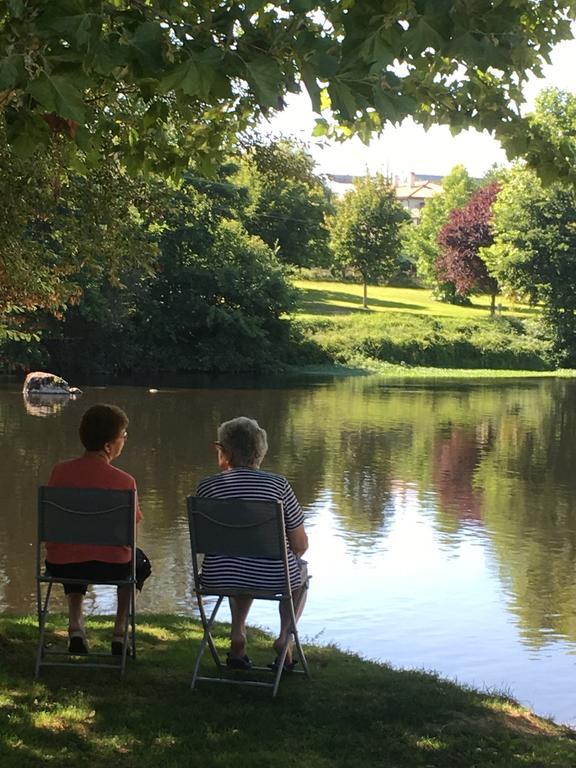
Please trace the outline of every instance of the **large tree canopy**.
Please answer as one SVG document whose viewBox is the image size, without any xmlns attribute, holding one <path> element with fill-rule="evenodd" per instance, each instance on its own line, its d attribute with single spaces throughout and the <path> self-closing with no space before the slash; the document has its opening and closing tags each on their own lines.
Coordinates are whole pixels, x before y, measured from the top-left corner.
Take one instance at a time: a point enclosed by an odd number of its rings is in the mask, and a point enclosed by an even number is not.
<svg viewBox="0 0 576 768">
<path fill-rule="evenodd" d="M 470 0 L 289 0 L 275 4 L 253 0 L 217 0 L 213 3 L 175 0 L 4 0 L 0 5 L 0 107 L 8 126 L 10 139 L 21 154 L 31 153 L 57 133 L 68 137 L 73 159 L 96 160 L 103 150 L 112 151 L 128 165 L 178 171 L 191 157 L 198 165 L 212 157 L 228 138 L 265 111 L 282 108 L 285 94 L 305 88 L 317 113 L 325 112 L 317 127 L 319 133 L 329 130 L 323 117 L 333 117 L 342 136 L 358 133 L 365 139 L 390 121 L 397 122 L 410 115 L 423 126 L 444 122 L 456 130 L 469 126 L 493 131 L 511 153 L 525 151 L 525 121 L 518 116 L 522 81 L 530 72 L 539 75 L 555 43 L 571 37 L 570 19 L 575 16 L 575 0 L 517 0 L 513 2 Z M 557 149 L 536 125 L 531 135 L 530 154 L 537 163 L 540 151 L 548 157 Z M 573 163 L 559 151 L 555 170 L 568 178 Z"/>
<path fill-rule="evenodd" d="M 481 255 L 481 249 L 489 247 L 493 242 L 493 235 L 491 226 L 492 208 L 500 187 L 497 182 L 493 182 L 477 191 L 463 207 L 452 210 L 447 221 L 438 234 L 438 242 L 441 251 L 437 264 L 439 275 L 445 279 L 453 282 L 459 294 L 465 296 L 472 292 L 488 292 L 491 296 L 491 314 L 495 313 L 495 298 L 498 291 L 497 281 L 489 274 L 486 264 Z"/>
<path fill-rule="evenodd" d="M 360 274 L 363 282 L 363 307 L 368 308 L 367 283 L 391 277 L 397 267 L 400 250 L 400 233 L 401 225 L 409 220 L 410 216 L 396 197 L 394 190 L 384 176 L 378 174 L 374 177 L 366 176 L 357 178 L 354 183 L 354 188 L 346 192 L 343 198 L 337 203 L 334 215 L 328 218 L 335 269 L 344 272 L 349 268 Z"/>
<path fill-rule="evenodd" d="M 328 244 L 328 232 L 325 222 L 326 215 L 333 212 L 330 190 L 314 170 L 314 161 L 302 146 L 286 140 L 253 143 L 243 155 L 239 163 L 237 172 L 232 178 L 233 182 L 244 188 L 246 203 L 240 214 L 246 228 L 250 233 L 258 236 L 271 247 L 277 250 L 278 257 L 282 262 L 298 266 L 328 266 L 330 259 Z"/>
</svg>

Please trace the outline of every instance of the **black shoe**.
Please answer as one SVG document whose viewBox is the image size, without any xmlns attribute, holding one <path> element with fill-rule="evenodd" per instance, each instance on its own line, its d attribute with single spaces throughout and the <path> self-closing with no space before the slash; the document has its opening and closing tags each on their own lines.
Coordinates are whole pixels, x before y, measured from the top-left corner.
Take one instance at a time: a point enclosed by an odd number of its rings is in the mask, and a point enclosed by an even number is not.
<svg viewBox="0 0 576 768">
<path fill-rule="evenodd" d="M 84 655 L 88 654 L 88 645 L 86 639 L 85 632 L 81 630 L 77 630 L 69 633 L 69 639 L 68 650 L 71 655 Z"/>
<path fill-rule="evenodd" d="M 289 663 L 285 661 L 283 669 L 283 673 L 288 672 L 292 672 L 295 668 L 298 663 L 297 659 Z M 278 656 L 272 663 L 267 666 L 272 670 L 275 674 L 278 670 L 280 659 Z"/>
<path fill-rule="evenodd" d="M 120 656 L 123 654 L 124 646 L 124 640 L 123 636 L 114 636 L 111 642 L 111 654 L 114 656 Z"/>
<path fill-rule="evenodd" d="M 234 669 L 243 670 L 250 670 L 254 664 L 246 654 L 242 657 L 237 657 L 231 656 L 229 652 L 226 657 L 226 663 L 227 667 Z"/>
</svg>

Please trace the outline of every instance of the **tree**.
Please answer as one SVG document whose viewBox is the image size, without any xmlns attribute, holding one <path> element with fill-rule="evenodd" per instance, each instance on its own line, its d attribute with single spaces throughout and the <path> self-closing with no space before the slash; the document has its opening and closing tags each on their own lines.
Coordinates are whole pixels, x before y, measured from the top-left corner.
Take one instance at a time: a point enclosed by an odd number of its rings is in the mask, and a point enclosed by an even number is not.
<svg viewBox="0 0 576 768">
<path fill-rule="evenodd" d="M 438 274 L 446 280 L 452 280 L 458 293 L 465 296 L 474 291 L 491 294 L 491 314 L 495 313 L 495 299 L 498 292 L 498 283 L 489 273 L 485 262 L 481 254 L 481 249 L 489 246 L 494 242 L 491 226 L 492 208 L 500 187 L 496 181 L 492 183 L 478 190 L 464 206 L 453 210 L 438 236 L 438 241 L 441 251 L 437 264 Z"/>
<path fill-rule="evenodd" d="M 17 157 L 5 143 L 0 132 L 0 287 L 0 324 L 8 316 L 39 308 L 58 313 L 66 303 L 77 299 L 81 290 L 79 275 L 90 273 L 107 274 L 112 281 L 117 281 L 119 272 L 135 263 L 145 266 L 154 258 L 155 250 L 141 222 L 149 201 L 143 183 L 130 178 L 112 161 L 83 175 L 63 171 L 59 163 L 57 143 L 50 152 L 35 160 L 24 160 Z"/>
<path fill-rule="evenodd" d="M 298 266 L 328 266 L 330 258 L 325 218 L 333 209 L 330 190 L 314 172 L 314 161 L 304 148 L 286 140 L 275 140 L 268 143 L 254 143 L 242 156 L 237 173 L 232 177 L 232 181 L 244 189 L 248 204 L 240 212 L 248 232 L 258 236 L 271 247 L 277 250 L 278 257 L 282 262 Z"/>
<path fill-rule="evenodd" d="M 541 307 L 545 324 L 552 338 L 555 363 L 574 367 L 576 363 L 576 227 L 576 195 L 573 188 L 564 188 L 558 185 L 545 189 L 532 171 L 518 166 L 502 178 L 502 189 L 494 206 L 493 230 L 495 243 L 483 253 L 491 271 L 505 290 L 527 297 L 530 303 Z"/>
<path fill-rule="evenodd" d="M 200 168 L 239 130 L 264 113 L 283 107 L 286 94 L 306 88 L 316 112 L 331 115 L 337 123 L 334 132 L 342 138 L 357 132 L 364 140 L 387 124 L 411 115 L 421 125 L 446 124 L 456 131 L 469 126 L 494 132 L 512 154 L 529 151 L 525 137 L 528 121 L 520 117 L 521 85 L 530 73 L 539 76 L 554 44 L 570 37 L 574 0 L 552 0 L 482 3 L 475 0 L 452 2 L 358 0 L 354 2 L 290 0 L 277 5 L 257 0 L 241 3 L 231 0 L 203 4 L 164 0 L 6 0 L 0 7 L 0 104 L 12 143 L 22 155 L 29 155 L 56 135 L 67 138 L 68 162 L 94 162 L 99 155 L 113 153 L 127 166 L 177 172 L 191 160 Z M 535 127 L 530 137 L 530 158 L 557 156 L 557 176 L 574 179 L 573 163 Z M 330 131 L 327 120 L 319 119 L 317 133 Z"/>
<path fill-rule="evenodd" d="M 477 186 L 463 165 L 456 165 L 442 181 L 443 191 L 437 194 L 428 201 L 422 210 L 419 223 L 413 226 L 406 226 L 403 231 L 403 246 L 405 253 L 416 265 L 418 275 L 429 285 L 433 287 L 436 297 L 441 300 L 452 301 L 454 296 L 454 283 L 444 283 L 437 272 L 437 262 L 440 252 L 438 236 L 453 209 L 462 207 L 469 199 Z"/>
<path fill-rule="evenodd" d="M 227 212 L 223 196 L 216 200 L 212 189 L 199 191 L 199 180 L 186 178 L 179 188 L 165 180 L 150 178 L 147 183 L 150 208 L 142 228 L 153 238 L 159 254 L 151 269 L 145 264 L 127 263 L 113 281 L 107 272 L 83 271 L 79 277 L 80 291 L 76 300 L 63 308 L 59 317 L 33 316 L 30 321 L 42 326 L 42 342 L 33 349 L 34 359 L 45 359 L 57 370 L 78 376 L 96 373 L 123 375 L 156 372 L 233 371 L 262 370 L 280 364 L 288 348 L 289 324 L 284 316 L 291 310 L 294 292 L 272 250 L 257 237 L 249 235 L 236 217 L 233 195 Z M 11 350 L 15 359 L 22 352 L 21 348 Z"/>
<path fill-rule="evenodd" d="M 378 174 L 374 178 L 367 176 L 356 179 L 353 190 L 349 190 L 337 204 L 335 215 L 329 219 L 331 242 L 336 267 L 342 270 L 350 267 L 361 275 L 364 289 L 363 298 L 363 306 L 367 309 L 367 284 L 370 280 L 375 282 L 390 276 L 394 271 L 400 251 L 400 225 L 409 219 L 409 215 L 396 198 L 394 190 L 382 175 Z"/>
</svg>

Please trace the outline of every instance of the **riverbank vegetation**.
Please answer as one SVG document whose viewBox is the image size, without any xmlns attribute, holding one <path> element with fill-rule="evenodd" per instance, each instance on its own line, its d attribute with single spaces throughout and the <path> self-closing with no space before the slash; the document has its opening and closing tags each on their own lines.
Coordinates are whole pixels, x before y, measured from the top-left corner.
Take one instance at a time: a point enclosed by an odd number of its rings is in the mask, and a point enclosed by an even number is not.
<svg viewBox="0 0 576 768">
<path fill-rule="evenodd" d="M 527 167 L 491 172 L 484 180 L 474 180 L 457 167 L 421 213 L 419 224 L 411 223 L 387 178 L 358 178 L 343 198 L 336 200 L 304 147 L 283 139 L 250 138 L 222 162 L 211 177 L 189 169 L 175 181 L 154 173 L 129 175 L 118 161 L 78 171 L 63 168 L 56 144 L 38 161 L 19 157 L 6 142 L 0 126 L 0 194 L 6 202 L 0 221 L 0 363 L 3 372 L 49 369 L 65 377 L 86 381 L 95 376 L 145 376 L 152 373 L 265 373 L 312 365 L 340 365 L 369 368 L 386 365 L 543 371 L 576 366 L 575 194 L 557 181 L 546 188 Z M 576 97 L 551 90 L 539 99 L 534 117 L 552 142 L 568 134 L 576 113 Z M 330 273 L 338 282 L 322 285 L 295 280 L 305 268 L 309 274 Z M 363 283 L 363 305 L 354 301 L 358 287 L 353 280 Z M 413 285 L 403 296 L 392 285 Z M 531 305 L 512 304 L 512 296 Z M 490 292 L 490 304 L 478 292 Z"/>
<path fill-rule="evenodd" d="M 358 765 L 421 768 L 540 768 L 565 768 L 576 763 L 576 739 L 573 731 L 540 718 L 505 696 L 479 692 L 422 671 L 398 670 L 344 653 L 333 647 L 307 646 L 313 680 L 294 675 L 283 680 L 276 701 L 266 689 L 201 684 L 193 693 L 189 687 L 194 656 L 200 636 L 199 623 L 183 617 L 142 616 L 138 625 L 139 658 L 130 666 L 124 683 L 111 671 L 45 670 L 39 681 L 32 678 L 36 630 L 33 618 L 0 617 L 0 758 L 3 768 L 36 768 L 43 765 L 74 766 L 85 762 L 96 768 L 151 768 L 202 764 L 210 768 L 230 765 L 323 768 L 330 766 L 345 768 Z M 251 651 L 258 663 L 270 661 L 270 638 L 258 630 L 250 630 Z M 94 616 L 89 622 L 92 643 L 108 647 L 110 622 Z M 222 650 L 226 647 L 227 626 L 217 626 L 217 643 Z M 64 644 L 64 633 L 60 630 L 50 639 Z"/>
<path fill-rule="evenodd" d="M 382 369 L 382 364 L 439 368 L 508 369 L 541 371 L 553 369 L 550 357 L 551 346 L 534 310 L 523 305 L 512 304 L 501 307 L 499 316 L 492 318 L 487 313 L 490 297 L 478 297 L 473 304 L 463 306 L 440 303 L 434 300 L 432 293 L 423 289 L 371 287 L 370 311 L 362 311 L 362 289 L 360 285 L 315 281 L 296 281 L 300 293 L 295 324 L 308 343 L 310 352 L 337 364 Z"/>
</svg>

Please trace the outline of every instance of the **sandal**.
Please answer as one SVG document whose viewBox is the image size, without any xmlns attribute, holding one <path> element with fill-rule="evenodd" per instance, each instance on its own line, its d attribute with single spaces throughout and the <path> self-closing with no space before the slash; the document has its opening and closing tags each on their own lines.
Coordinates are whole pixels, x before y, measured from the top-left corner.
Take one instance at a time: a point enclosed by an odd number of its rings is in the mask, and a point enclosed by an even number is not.
<svg viewBox="0 0 576 768">
<path fill-rule="evenodd" d="M 111 654 L 114 656 L 120 656 L 123 654 L 124 644 L 124 635 L 114 635 L 111 642 Z"/>
<path fill-rule="evenodd" d="M 297 659 L 290 662 L 285 662 L 283 668 L 283 672 L 292 672 L 295 668 L 298 663 Z M 279 665 L 280 661 L 280 657 L 276 657 L 276 659 L 270 664 L 267 665 L 273 672 L 277 672 Z"/>
<path fill-rule="evenodd" d="M 71 655 L 84 655 L 88 654 L 88 646 L 84 630 L 78 630 L 70 631 L 69 629 L 69 639 L 68 650 Z"/>
<path fill-rule="evenodd" d="M 229 653 L 227 653 L 226 660 L 226 666 L 233 669 L 244 670 L 249 670 L 252 668 L 253 664 L 252 660 L 246 655 L 242 657 L 237 657 L 233 656 Z"/>
</svg>

